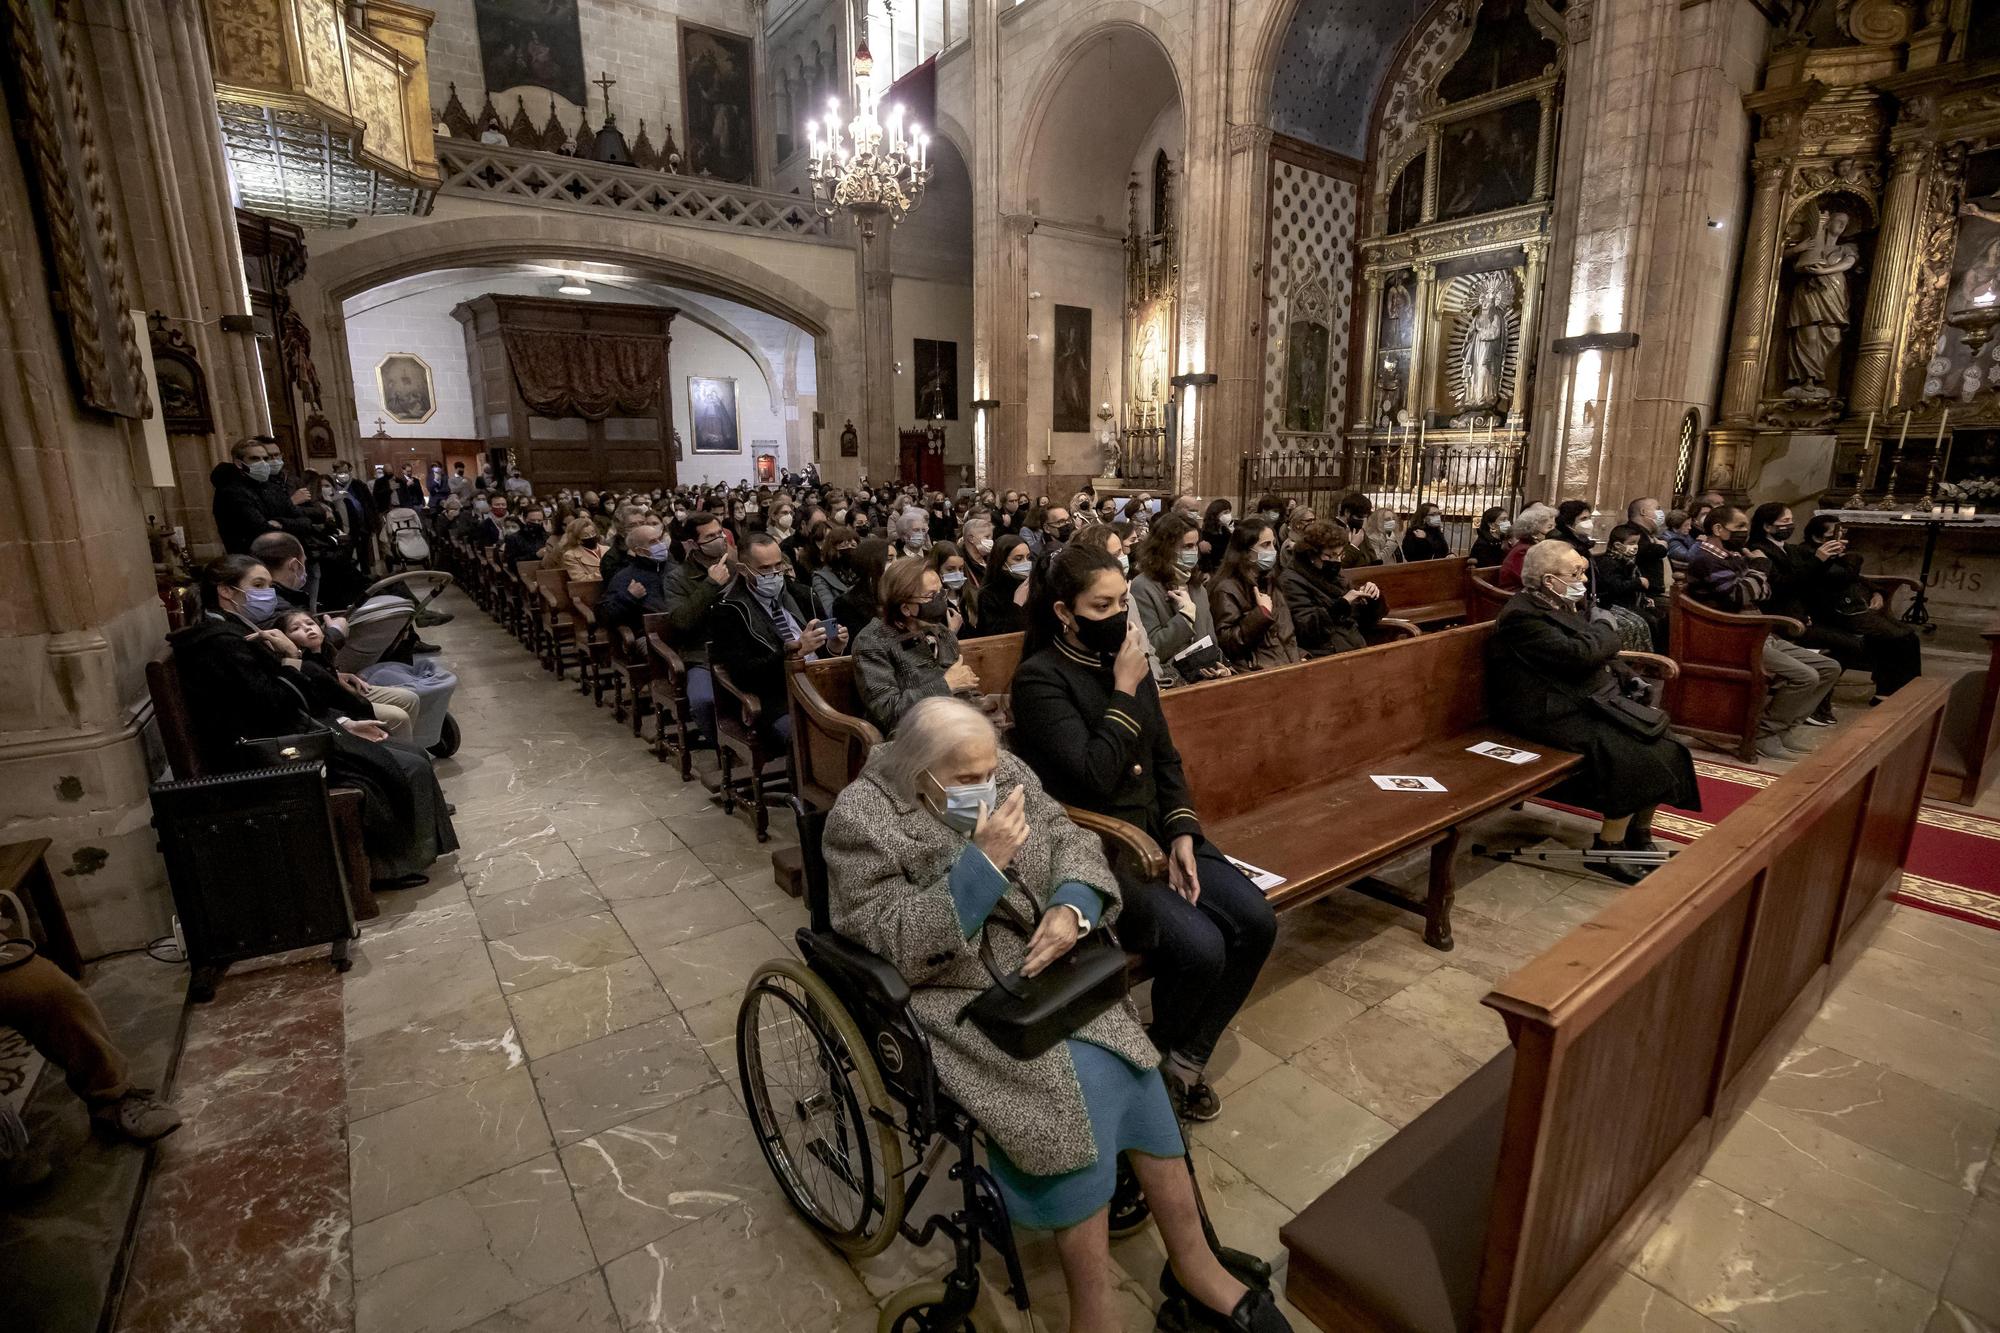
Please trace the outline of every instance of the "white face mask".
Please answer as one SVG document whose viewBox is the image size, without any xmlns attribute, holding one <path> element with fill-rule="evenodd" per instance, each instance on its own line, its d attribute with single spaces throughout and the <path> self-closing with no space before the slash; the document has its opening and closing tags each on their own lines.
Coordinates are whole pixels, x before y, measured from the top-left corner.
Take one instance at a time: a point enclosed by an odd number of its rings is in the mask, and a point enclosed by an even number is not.
<svg viewBox="0 0 2000 1333">
<path fill-rule="evenodd" d="M 1579 537 L 1590 537 L 1594 531 L 1594 520 L 1588 516 L 1577 519 L 1572 528 Z"/>
<path fill-rule="evenodd" d="M 1557 594 L 1572 603 L 1580 602 L 1585 596 L 1587 591 L 1587 583 L 1581 578 L 1577 580 L 1566 584 L 1560 590 L 1555 590 Z"/>
<path fill-rule="evenodd" d="M 1505 536 L 1511 532 L 1512 528 L 1511 520 L 1502 520 L 1495 524 L 1494 529 L 1497 535 Z"/>
</svg>

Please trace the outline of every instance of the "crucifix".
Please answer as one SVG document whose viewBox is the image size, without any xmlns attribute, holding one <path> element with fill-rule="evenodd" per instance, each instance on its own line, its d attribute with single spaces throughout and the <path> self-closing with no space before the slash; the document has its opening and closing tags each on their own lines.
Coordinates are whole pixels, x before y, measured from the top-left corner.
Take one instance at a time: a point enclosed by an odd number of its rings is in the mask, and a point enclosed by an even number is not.
<svg viewBox="0 0 2000 1333">
<path fill-rule="evenodd" d="M 376 437 L 387 437 L 386 422 L 381 416 L 378 416 L 375 423 L 376 427 Z"/>
<path fill-rule="evenodd" d="M 609 77 L 607 73 L 601 71 L 600 78 L 591 82 L 601 88 L 605 105 L 605 113 L 607 120 L 613 119 L 609 99 L 609 90 L 618 80 Z"/>
</svg>

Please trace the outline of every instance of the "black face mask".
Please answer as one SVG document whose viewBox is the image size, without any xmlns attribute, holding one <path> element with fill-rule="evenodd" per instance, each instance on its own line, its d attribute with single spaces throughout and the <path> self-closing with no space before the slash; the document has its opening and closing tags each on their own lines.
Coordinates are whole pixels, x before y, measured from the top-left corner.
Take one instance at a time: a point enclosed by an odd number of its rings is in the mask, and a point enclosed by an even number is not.
<svg viewBox="0 0 2000 1333">
<path fill-rule="evenodd" d="M 1722 543 L 1725 548 L 1732 551 L 1738 551 L 1746 549 L 1749 543 L 1749 536 L 1747 532 L 1740 533 L 1727 533 L 1723 536 Z"/>
<path fill-rule="evenodd" d="M 1363 521 L 1358 518 L 1351 517 L 1346 520 L 1346 525 L 1351 532 L 1360 532 L 1363 526 Z"/>
<path fill-rule="evenodd" d="M 583 538 L 580 544 L 584 549 L 596 550 L 600 544 L 600 538 L 596 537 Z"/>
<path fill-rule="evenodd" d="M 1766 530 L 1770 538 L 1780 544 L 1788 543 L 1794 533 L 1794 526 L 1773 527 Z"/>
<path fill-rule="evenodd" d="M 1066 542 L 1071 539 L 1075 531 L 1075 523 L 1066 521 L 1057 527 L 1054 534 L 1058 540 Z"/>
<path fill-rule="evenodd" d="M 941 591 L 920 604 L 917 613 L 919 621 L 929 624 L 941 624 L 946 622 L 949 608 Z"/>
<path fill-rule="evenodd" d="M 1093 619 L 1078 615 L 1073 618 L 1073 633 L 1086 649 L 1101 656 L 1110 656 L 1116 653 L 1124 641 L 1128 631 L 1128 613 L 1118 612 L 1100 619 Z"/>
</svg>

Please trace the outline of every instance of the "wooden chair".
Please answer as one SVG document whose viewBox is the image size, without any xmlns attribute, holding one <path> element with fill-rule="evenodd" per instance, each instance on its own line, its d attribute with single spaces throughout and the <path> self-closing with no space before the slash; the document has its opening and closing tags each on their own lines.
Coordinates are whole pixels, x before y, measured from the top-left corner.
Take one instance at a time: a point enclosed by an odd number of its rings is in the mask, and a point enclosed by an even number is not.
<svg viewBox="0 0 2000 1333">
<path fill-rule="evenodd" d="M 1680 673 L 1669 685 L 1664 698 L 1676 729 L 1720 750 L 1731 751 L 1748 764 L 1758 763 L 1758 728 L 1768 704 L 1768 684 L 1761 659 L 1765 640 L 1773 631 L 1792 638 L 1805 631 L 1799 621 L 1780 616 L 1729 613 L 1710 608 L 1676 590 L 1669 605 L 1669 642 Z"/>
<path fill-rule="evenodd" d="M 739 799 L 738 784 L 746 787 L 758 842 L 769 841 L 769 802 L 788 798 L 790 784 L 785 775 L 785 754 L 772 752 L 766 743 L 760 699 L 734 682 L 725 666 L 711 658 L 709 668 L 715 689 L 717 744 L 721 773 L 720 795 L 725 812 L 733 814 Z M 738 778 L 736 771 L 740 761 L 745 776 Z"/>
<path fill-rule="evenodd" d="M 601 582 L 570 585 L 569 592 L 576 619 L 576 635 L 579 651 L 579 692 L 589 694 L 595 704 L 602 705 L 609 667 L 609 639 L 599 627 L 595 610 L 602 588 Z"/>
<path fill-rule="evenodd" d="M 609 649 L 613 689 L 613 717 L 621 721 L 628 720 L 634 737 L 643 736 L 643 719 L 650 710 L 650 689 L 651 658 L 643 636 L 628 625 L 615 626 Z M 629 710 L 626 702 L 629 693 Z"/>
<path fill-rule="evenodd" d="M 666 613 L 648 613 L 643 618 L 646 651 L 651 662 L 648 684 L 656 723 L 653 751 L 663 763 L 672 755 L 678 756 L 681 781 L 693 780 L 691 710 L 687 692 L 685 663 L 669 641 L 670 621 Z"/>
<path fill-rule="evenodd" d="M 1988 664 L 1959 676 L 1951 685 L 1942 731 L 1926 789 L 1929 795 L 1967 806 L 1976 804 L 2000 767 L 1994 758 L 2000 751 L 2000 619 L 1981 632 L 1988 649 Z"/>
<path fill-rule="evenodd" d="M 172 649 L 164 644 L 148 662 L 145 674 L 164 753 L 175 779 L 190 779 L 208 776 Z M 358 788 L 329 785 L 328 799 L 350 902 L 357 921 L 378 918 L 381 912 L 372 888 L 372 868 L 363 837 L 363 794 Z"/>
<path fill-rule="evenodd" d="M 540 559 L 517 561 L 505 571 L 510 631 L 533 652 L 538 652 L 534 606 L 539 600 L 538 573 L 543 563 Z"/>
<path fill-rule="evenodd" d="M 1466 619 L 1468 623 L 1487 623 L 1497 618 L 1499 612 L 1515 593 L 1499 586 L 1495 580 L 1499 572 L 1499 566 L 1483 568 L 1473 567 L 1469 563 L 1465 573 L 1466 601 Z"/>
<path fill-rule="evenodd" d="M 1511 1044 L 1502 1054 L 1388 1140 L 1280 1231 L 1290 1256 L 1285 1296 L 1321 1328 L 1388 1333 L 1516 1333 L 1579 1328 L 1732 1123 L 1754 1099 L 1887 911 L 1915 828 L 1946 691 L 1935 680 L 1915 682 L 1757 794 L 1645 882 L 1499 984 L 1484 1002 L 1505 1020 Z"/>
</svg>

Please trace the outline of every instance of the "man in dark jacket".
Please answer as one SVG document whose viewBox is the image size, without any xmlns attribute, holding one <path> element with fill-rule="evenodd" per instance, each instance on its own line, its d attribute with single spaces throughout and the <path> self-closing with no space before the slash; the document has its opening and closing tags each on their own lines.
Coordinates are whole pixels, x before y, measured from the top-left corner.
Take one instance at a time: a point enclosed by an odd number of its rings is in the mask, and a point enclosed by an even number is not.
<svg viewBox="0 0 2000 1333">
<path fill-rule="evenodd" d="M 475 545 L 483 548 L 501 543 L 506 537 L 505 526 L 509 504 L 503 495 L 495 493 L 491 496 L 489 512 L 483 516 L 474 530 L 473 539 Z"/>
<path fill-rule="evenodd" d="M 215 491 L 212 512 L 224 548 L 230 554 L 247 554 L 254 539 L 266 531 L 288 531 L 303 538 L 309 530 L 279 483 L 284 463 L 274 441 L 266 435 L 241 439 L 232 446 L 230 462 L 217 465 L 210 478 Z"/>
<path fill-rule="evenodd" d="M 522 561 L 542 559 L 549 540 L 544 511 L 539 504 L 530 503 L 523 512 L 521 524 L 514 533 L 507 537 L 504 546 L 504 558 L 510 569 Z"/>
<path fill-rule="evenodd" d="M 748 537 L 741 570 L 710 612 L 710 651 L 712 663 L 726 667 L 735 686 L 759 698 L 762 739 L 773 752 L 782 752 L 791 735 L 786 673 L 788 660 L 808 661 L 828 649 L 837 654 L 844 645 L 844 631 L 838 631 L 831 646 L 823 622 L 810 617 L 810 596 L 802 586 L 788 578 L 779 544 L 764 532 Z"/>
<path fill-rule="evenodd" d="M 629 550 L 622 563 L 603 579 L 603 593 L 595 607 L 598 620 L 608 627 L 627 624 L 637 632 L 647 614 L 663 614 L 669 609 L 664 586 L 676 566 L 660 526 L 649 521 L 635 524 L 626 535 Z"/>
<path fill-rule="evenodd" d="M 688 669 L 688 690 L 691 713 L 701 735 L 712 737 L 715 711 L 712 678 L 708 668 L 710 615 L 730 582 L 729 543 L 720 518 L 711 510 L 689 516 L 686 561 L 674 567 L 664 580 L 663 595 L 667 605 L 670 639 Z"/>
<path fill-rule="evenodd" d="M 1750 552 L 1750 515 L 1726 503 L 1713 509 L 1701 519 L 1702 532 L 1689 563 L 1687 595 L 1694 600 L 1731 614 L 1757 614 L 1771 594 L 1769 560 L 1760 552 Z M 1768 680 L 1769 700 L 1759 723 L 1758 753 L 1768 758 L 1790 759 L 1811 751 L 1799 724 L 1828 697 L 1840 675 L 1839 663 L 1817 652 L 1790 643 L 1774 633 L 1766 635 L 1762 651 L 1763 669 Z"/>
</svg>

